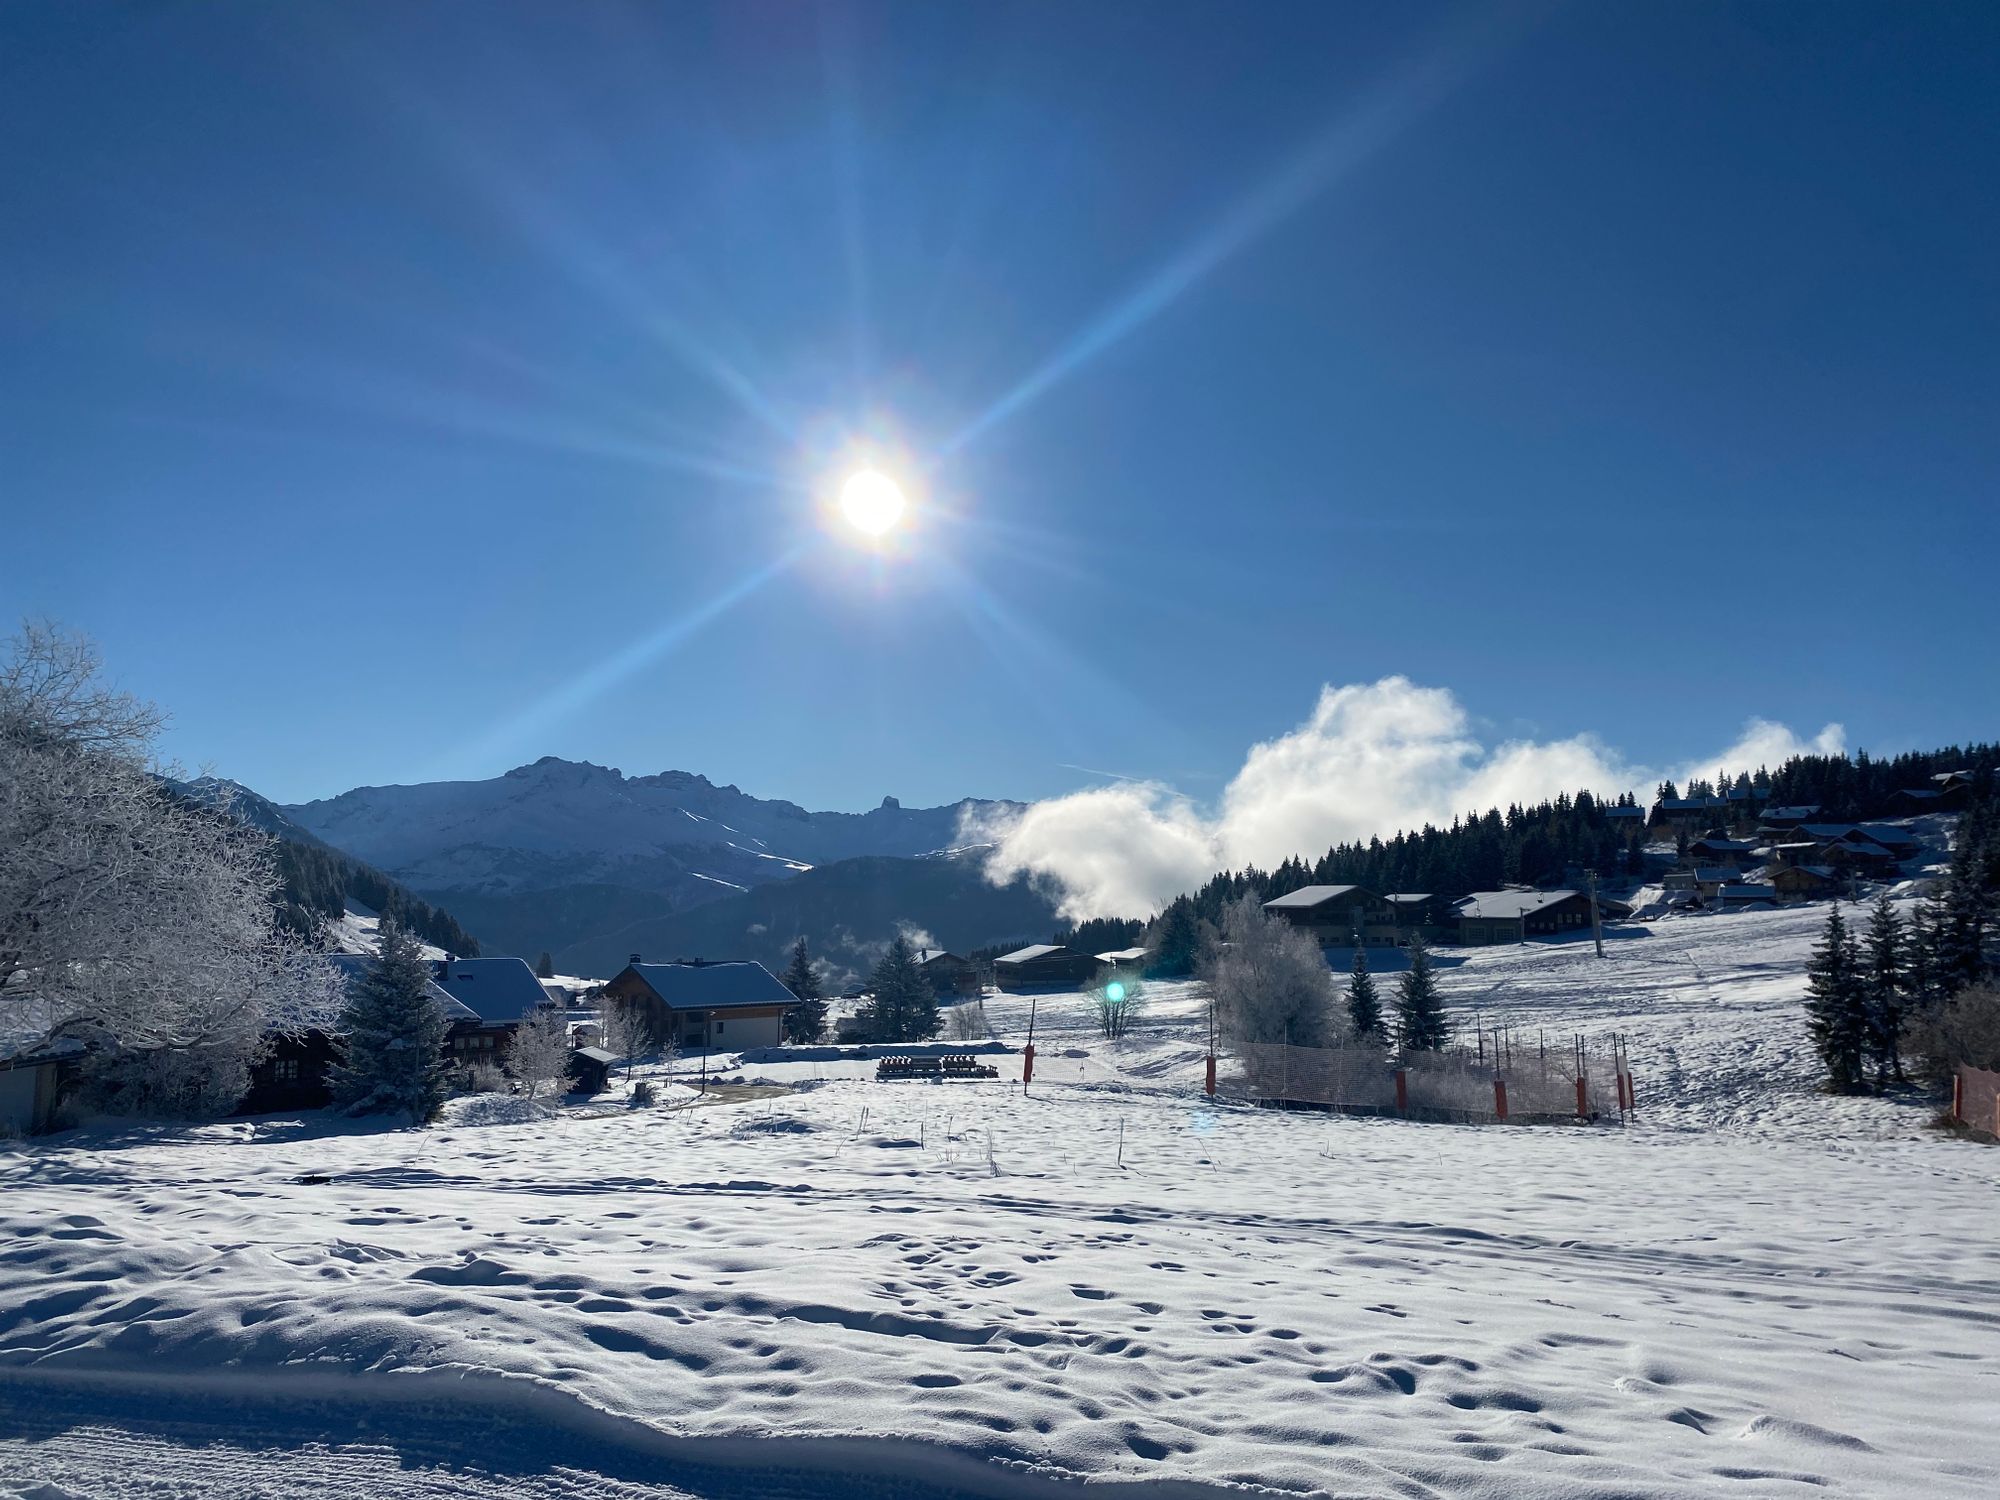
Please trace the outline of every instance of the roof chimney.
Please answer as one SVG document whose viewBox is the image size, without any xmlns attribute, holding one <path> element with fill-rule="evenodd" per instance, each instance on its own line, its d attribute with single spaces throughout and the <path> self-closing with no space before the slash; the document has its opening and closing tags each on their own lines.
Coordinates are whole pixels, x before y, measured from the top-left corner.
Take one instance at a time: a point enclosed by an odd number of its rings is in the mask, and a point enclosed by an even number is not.
<svg viewBox="0 0 2000 1500">
<path fill-rule="evenodd" d="M 641 953 L 637 952 L 631 952 L 629 962 L 633 965 L 638 965 L 642 959 Z"/>
</svg>

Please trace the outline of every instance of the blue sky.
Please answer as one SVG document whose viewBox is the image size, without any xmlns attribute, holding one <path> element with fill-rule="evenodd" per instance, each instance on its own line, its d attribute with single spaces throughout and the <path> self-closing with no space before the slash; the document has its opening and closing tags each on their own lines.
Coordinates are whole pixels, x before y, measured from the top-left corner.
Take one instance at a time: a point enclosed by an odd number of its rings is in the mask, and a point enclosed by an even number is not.
<svg viewBox="0 0 2000 1500">
<path fill-rule="evenodd" d="M 10 6 L 0 13 L 0 616 L 49 615 L 97 637 L 121 681 L 173 710 L 169 752 L 291 801 L 370 783 L 491 774 L 550 753 L 644 771 L 680 767 L 817 807 L 1057 794 L 1114 771 L 1212 796 L 1258 742 L 1303 721 L 1322 687 L 1401 675 L 1455 692 L 1486 739 L 1594 734 L 1645 765 L 1681 764 L 1763 715 L 1881 751 L 1995 734 L 1995 481 L 2000 475 L 2000 9 L 1986 4 L 1475 7 L 1109 4 L 810 6 Z M 821 524 L 826 491 L 865 448 L 921 492 L 912 526 L 884 556 Z"/>
</svg>

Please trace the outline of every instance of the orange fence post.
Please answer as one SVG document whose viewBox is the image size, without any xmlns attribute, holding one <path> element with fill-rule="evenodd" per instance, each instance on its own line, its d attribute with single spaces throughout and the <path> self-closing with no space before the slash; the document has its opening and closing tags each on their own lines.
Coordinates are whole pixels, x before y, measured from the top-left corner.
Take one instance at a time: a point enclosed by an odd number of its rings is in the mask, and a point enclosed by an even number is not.
<svg viewBox="0 0 2000 1500">
<path fill-rule="evenodd" d="M 1508 1109 L 1506 1085 L 1504 1078 L 1496 1075 L 1494 1081 L 1495 1108 L 1498 1120 L 1503 1123 L 1508 1120 Z"/>
<path fill-rule="evenodd" d="M 1952 1083 L 1952 1119 L 1960 1123 L 1964 1123 L 1963 1102 L 1963 1090 L 1964 1080 L 1962 1071 L 1954 1071 Z"/>
<path fill-rule="evenodd" d="M 1034 1068 L 1035 1048 L 1031 1041 L 1025 1047 L 1023 1056 L 1024 1060 L 1023 1082 L 1024 1087 L 1031 1082 Z"/>
<path fill-rule="evenodd" d="M 1395 1072 L 1396 1096 L 1396 1106 L 1399 1112 L 1407 1113 L 1408 1104 L 1407 1097 L 1407 1075 L 1406 1070 L 1398 1068 Z"/>
<path fill-rule="evenodd" d="M 1212 1098 L 1216 1092 L 1216 1057 L 1211 1053 L 1206 1059 L 1205 1093 Z"/>
<path fill-rule="evenodd" d="M 1575 1081 L 1576 1104 L 1576 1113 L 1579 1118 L 1588 1118 L 1587 1089 L 1587 1081 L 1583 1076 L 1579 1076 Z"/>
</svg>

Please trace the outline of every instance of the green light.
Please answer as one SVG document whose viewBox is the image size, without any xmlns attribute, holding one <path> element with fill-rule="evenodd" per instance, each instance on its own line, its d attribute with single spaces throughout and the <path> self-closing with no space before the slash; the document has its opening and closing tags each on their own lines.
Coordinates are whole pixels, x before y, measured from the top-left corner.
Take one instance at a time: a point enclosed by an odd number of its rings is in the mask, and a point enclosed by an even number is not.
<svg viewBox="0 0 2000 1500">
<path fill-rule="evenodd" d="M 1106 986 L 1106 998 L 1114 1003 L 1124 1000 L 1126 992 L 1124 985 L 1116 980 Z"/>
</svg>

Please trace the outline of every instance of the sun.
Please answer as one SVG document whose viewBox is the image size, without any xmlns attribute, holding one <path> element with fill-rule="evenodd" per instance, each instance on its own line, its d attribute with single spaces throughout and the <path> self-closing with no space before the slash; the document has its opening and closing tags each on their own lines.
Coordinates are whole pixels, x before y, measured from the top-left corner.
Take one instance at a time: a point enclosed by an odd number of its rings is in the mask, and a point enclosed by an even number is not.
<svg viewBox="0 0 2000 1500">
<path fill-rule="evenodd" d="M 854 528 L 870 538 L 881 538 L 894 528 L 904 515 L 908 504 L 903 489 L 894 479 L 878 470 L 869 468 L 852 473 L 843 483 L 838 502 L 841 515 Z"/>
</svg>

